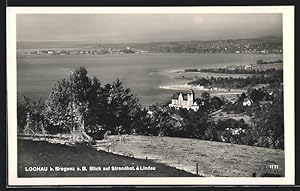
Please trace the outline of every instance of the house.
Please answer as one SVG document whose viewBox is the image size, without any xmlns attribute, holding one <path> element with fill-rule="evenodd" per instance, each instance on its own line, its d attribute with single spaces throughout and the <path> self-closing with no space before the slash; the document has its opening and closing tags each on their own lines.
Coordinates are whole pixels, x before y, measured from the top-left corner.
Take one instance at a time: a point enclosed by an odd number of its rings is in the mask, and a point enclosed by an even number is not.
<svg viewBox="0 0 300 191">
<path fill-rule="evenodd" d="M 189 110 L 192 109 L 193 111 L 197 111 L 199 110 L 199 106 L 195 101 L 195 94 L 193 90 L 188 91 L 190 92 L 179 92 L 174 94 L 169 105 L 169 107 L 178 109 L 181 108 Z"/>
<path fill-rule="evenodd" d="M 50 50 L 49 51 L 48 49 L 47 54 L 54 54 L 54 51 Z"/>
<path fill-rule="evenodd" d="M 258 103 L 260 107 L 267 107 L 268 105 L 272 105 L 273 103 L 273 101 L 259 101 Z"/>
<path fill-rule="evenodd" d="M 253 104 L 253 100 L 250 98 L 244 98 L 243 102 L 243 106 L 251 106 Z"/>
<path fill-rule="evenodd" d="M 243 68 L 246 70 L 251 70 L 252 68 L 252 66 L 250 65 L 248 65 Z"/>
</svg>

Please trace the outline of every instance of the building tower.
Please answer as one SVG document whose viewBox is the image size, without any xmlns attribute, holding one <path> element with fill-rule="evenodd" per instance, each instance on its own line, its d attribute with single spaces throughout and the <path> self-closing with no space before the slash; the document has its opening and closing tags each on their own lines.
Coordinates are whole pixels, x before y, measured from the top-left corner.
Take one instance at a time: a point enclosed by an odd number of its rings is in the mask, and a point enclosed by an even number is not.
<svg viewBox="0 0 300 191">
<path fill-rule="evenodd" d="M 195 95 L 194 97 L 195 94 L 193 90 L 191 89 L 187 96 L 187 103 L 188 101 L 187 105 L 190 106 L 192 106 L 194 102 L 194 99 Z"/>
</svg>

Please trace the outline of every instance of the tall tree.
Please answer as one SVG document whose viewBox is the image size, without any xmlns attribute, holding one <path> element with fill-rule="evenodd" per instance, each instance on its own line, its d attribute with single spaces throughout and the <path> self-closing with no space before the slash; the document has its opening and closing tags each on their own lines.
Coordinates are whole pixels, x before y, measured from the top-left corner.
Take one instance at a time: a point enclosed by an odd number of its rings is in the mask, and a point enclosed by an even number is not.
<svg viewBox="0 0 300 191">
<path fill-rule="evenodd" d="M 57 83 L 52 89 L 47 100 L 46 99 L 45 117 L 50 127 L 50 132 L 52 132 L 51 129 L 58 129 L 62 132 L 70 132 L 72 131 L 71 116 L 71 95 L 70 80 L 64 79 L 62 80 L 57 82 Z"/>
<path fill-rule="evenodd" d="M 41 100 L 41 99 L 34 100 L 24 96 L 24 110 L 20 110 L 19 114 L 21 114 L 21 112 L 24 112 L 25 113 L 22 113 L 23 119 L 25 119 L 23 124 L 24 126 L 24 130 L 23 132 L 27 134 L 38 134 L 36 133 L 42 134 L 40 133 L 44 134 L 46 131 L 44 125 L 44 119 L 43 115 L 44 105 Z"/>
<path fill-rule="evenodd" d="M 174 129 L 176 125 L 173 123 L 175 122 L 174 118 L 172 118 L 170 111 L 165 108 L 160 106 L 156 104 L 149 107 L 150 115 L 150 120 L 148 130 L 148 135 L 152 135 L 156 136 L 159 135 L 174 136 L 174 134 L 177 133 L 173 131 L 176 129 Z"/>
<path fill-rule="evenodd" d="M 90 120 L 91 110 L 90 106 L 93 100 L 97 99 L 97 95 L 95 86 L 99 86 L 99 84 L 94 83 L 87 75 L 87 71 L 84 67 L 80 67 L 70 74 L 69 78 L 58 81 L 54 88 L 52 90 L 46 102 L 45 117 L 49 125 L 53 127 L 53 129 L 59 129 L 63 132 L 75 133 L 81 132 L 81 135 L 89 139 L 91 138 L 85 134 L 85 130 L 92 125 L 92 121 Z"/>
<path fill-rule="evenodd" d="M 141 107 L 136 97 L 132 94 L 130 89 L 128 88 L 124 88 L 121 81 L 118 78 L 116 81 L 111 84 L 107 84 L 104 89 L 104 94 L 108 96 L 107 98 L 106 109 L 107 118 L 106 122 L 111 131 L 117 133 L 130 133 L 130 131 L 131 127 L 136 115 L 141 111 Z"/>
</svg>

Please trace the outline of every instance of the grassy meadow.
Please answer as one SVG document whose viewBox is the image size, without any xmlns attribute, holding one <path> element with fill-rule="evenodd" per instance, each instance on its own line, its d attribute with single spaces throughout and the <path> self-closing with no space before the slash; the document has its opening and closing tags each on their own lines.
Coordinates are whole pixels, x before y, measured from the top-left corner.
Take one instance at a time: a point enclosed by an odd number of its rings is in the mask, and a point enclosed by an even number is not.
<svg viewBox="0 0 300 191">
<path fill-rule="evenodd" d="M 161 163 L 196 174 L 196 163 L 198 163 L 198 173 L 203 176 L 234 177 L 249 177 L 256 173 L 256 176 L 265 176 L 266 174 L 280 176 L 284 176 L 284 150 L 279 150 L 249 146 L 232 144 L 194 139 L 170 137 L 146 136 L 142 136 L 126 135 L 125 141 L 118 141 L 118 136 L 109 136 L 105 141 L 118 142 L 110 149 L 116 154 L 133 156 L 137 158 L 145 159 L 146 157 L 151 160 Z M 270 169 L 270 165 L 274 165 L 278 165 L 278 169 Z M 107 147 L 99 147 L 99 149 L 107 150 Z M 102 144 L 100 140 L 99 145 Z"/>
<path fill-rule="evenodd" d="M 84 145 L 68 146 L 60 144 L 51 144 L 47 142 L 40 141 L 18 140 L 18 177 L 173 177 L 180 176 L 178 177 L 195 176 L 193 174 L 164 165 L 145 160 L 137 159 L 113 154 L 102 151 L 98 151 L 88 146 Z M 70 171 L 66 172 L 62 171 L 50 171 L 48 167 L 68 167 L 82 168 L 84 166 L 89 169 L 90 166 L 101 167 L 127 167 L 135 166 L 155 167 L 156 170 L 134 170 L 136 171 L 128 170 L 89 171 Z M 47 167 L 48 171 L 32 172 L 24 170 L 26 166 L 28 170 L 30 167 Z"/>
</svg>

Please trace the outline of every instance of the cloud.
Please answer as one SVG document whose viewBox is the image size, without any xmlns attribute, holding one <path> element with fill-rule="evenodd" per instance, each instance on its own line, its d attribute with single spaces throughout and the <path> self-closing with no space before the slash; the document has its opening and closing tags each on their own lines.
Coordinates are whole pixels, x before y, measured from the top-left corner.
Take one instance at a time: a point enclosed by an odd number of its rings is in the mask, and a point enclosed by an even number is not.
<svg viewBox="0 0 300 191">
<path fill-rule="evenodd" d="M 82 40 L 110 42 L 127 41 L 133 42 L 156 41 L 173 41 L 196 40 L 204 40 L 233 38 L 239 38 L 256 37 L 270 35 L 282 35 L 282 18 L 281 14 L 153 14 L 141 14 L 137 15 L 129 14 L 53 14 L 41 14 L 37 15 L 31 14 L 17 15 L 17 40 L 32 40 L 36 41 L 53 40 L 67 41 Z"/>
</svg>

